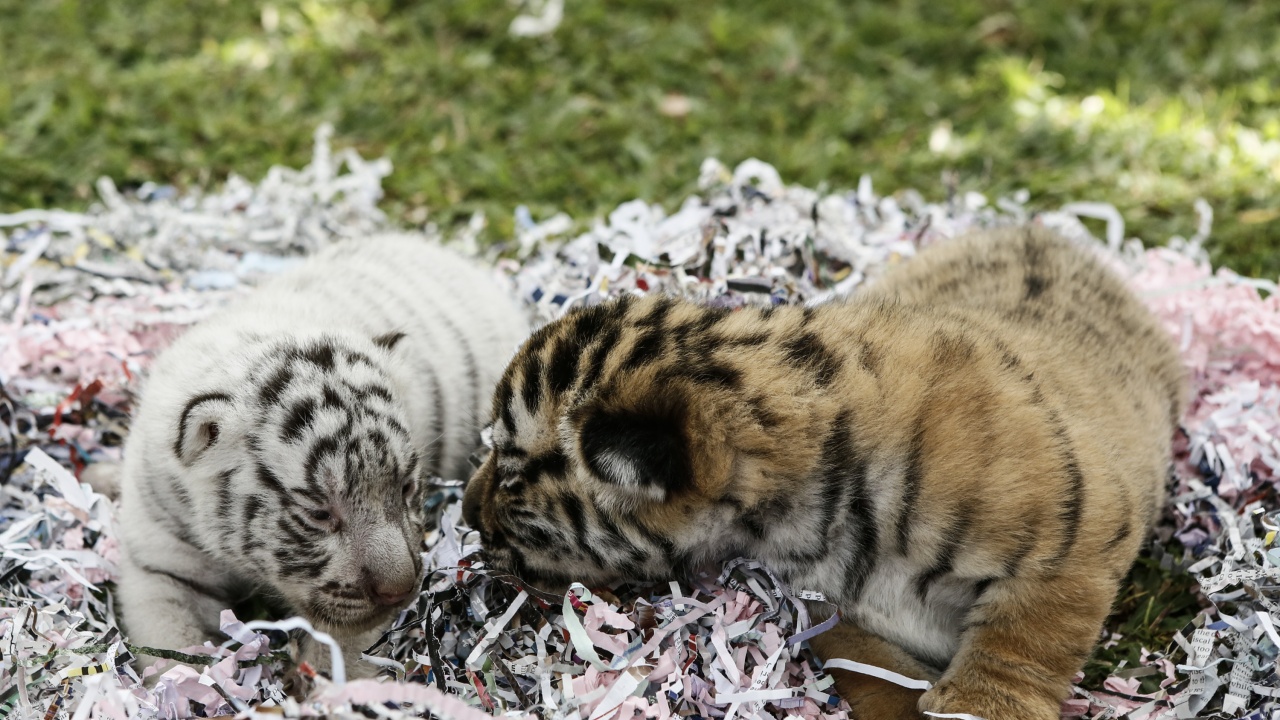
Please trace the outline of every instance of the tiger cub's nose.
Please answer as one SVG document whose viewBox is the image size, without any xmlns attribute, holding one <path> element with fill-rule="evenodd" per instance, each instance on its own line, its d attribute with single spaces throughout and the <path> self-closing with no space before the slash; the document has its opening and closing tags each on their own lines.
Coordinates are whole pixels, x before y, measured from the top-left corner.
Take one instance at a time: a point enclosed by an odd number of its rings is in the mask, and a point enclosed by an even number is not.
<svg viewBox="0 0 1280 720">
<path fill-rule="evenodd" d="M 374 584 L 370 589 L 370 593 L 376 604 L 383 606 L 391 606 L 400 605 L 414 593 L 414 585 L 386 584 Z"/>
<path fill-rule="evenodd" d="M 414 593 L 418 586 L 418 579 L 416 574 L 409 572 L 409 567 L 403 568 L 401 572 L 385 573 L 378 573 L 367 566 L 362 572 L 362 580 L 371 601 L 380 606 L 388 607 L 402 604 Z"/>
</svg>

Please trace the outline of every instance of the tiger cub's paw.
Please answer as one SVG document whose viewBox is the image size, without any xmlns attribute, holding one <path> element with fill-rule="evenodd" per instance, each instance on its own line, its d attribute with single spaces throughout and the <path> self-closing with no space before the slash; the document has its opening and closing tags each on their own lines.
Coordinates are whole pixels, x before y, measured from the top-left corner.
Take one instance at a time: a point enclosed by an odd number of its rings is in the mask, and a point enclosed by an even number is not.
<svg viewBox="0 0 1280 720">
<path fill-rule="evenodd" d="M 917 708 L 919 692 L 896 687 L 886 688 L 869 688 L 862 687 L 855 691 L 845 691 L 837 680 L 837 690 L 850 707 L 850 715 L 853 720 L 921 720 L 925 718 Z"/>
<path fill-rule="evenodd" d="M 846 698 L 850 707 L 850 717 L 854 720 L 928 720 L 916 707 L 914 703 L 905 703 L 879 698 L 859 698 L 851 700 Z"/>
<path fill-rule="evenodd" d="M 960 676 L 942 680 L 920 698 L 919 707 L 920 712 L 951 713 L 964 713 L 990 720 L 1057 720 L 1061 717 L 1060 702 L 1037 693 L 1019 694 L 1016 688 L 1005 687 L 979 678 L 969 678 Z"/>
</svg>

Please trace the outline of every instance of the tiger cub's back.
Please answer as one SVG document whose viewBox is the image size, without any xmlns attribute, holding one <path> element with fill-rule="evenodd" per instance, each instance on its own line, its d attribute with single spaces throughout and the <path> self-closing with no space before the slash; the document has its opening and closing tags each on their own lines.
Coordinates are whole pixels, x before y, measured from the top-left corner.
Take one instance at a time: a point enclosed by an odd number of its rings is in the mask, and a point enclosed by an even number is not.
<svg viewBox="0 0 1280 720">
<path fill-rule="evenodd" d="M 1171 438 L 1185 407 L 1187 387 L 1183 366 L 1167 333 L 1096 249 L 1036 226 L 990 230 L 948 241 L 889 271 L 861 296 L 868 299 L 882 298 L 950 313 L 956 322 L 988 336 L 1001 338 L 1041 389 L 1050 405 L 1058 407 L 1073 436 L 1083 436 L 1103 454 L 1096 458 L 1100 467 L 1113 462 L 1128 466 L 1142 478 L 1158 478 L 1148 512 L 1156 513 L 1170 452 Z M 1156 452 L 1133 452 L 1155 444 Z"/>
<path fill-rule="evenodd" d="M 387 235 L 360 241 L 341 242 L 321 250 L 298 269 L 271 280 L 183 335 L 159 358 L 148 376 L 147 393 L 175 395 L 174 403 L 153 400 L 139 409 L 145 413 L 152 407 L 186 403 L 187 379 L 222 375 L 238 357 L 256 357 L 265 340 L 329 333 L 352 333 L 366 338 L 389 333 L 403 334 L 396 342 L 412 386 L 403 388 L 399 400 L 407 404 L 410 416 L 428 423 L 419 429 L 436 448 L 427 471 L 449 477 L 464 477 L 470 469 L 466 459 L 474 445 L 480 418 L 487 412 L 490 393 L 515 348 L 528 332 L 525 316 L 512 299 L 497 297 L 489 271 L 445 248 L 414 235 Z"/>
</svg>

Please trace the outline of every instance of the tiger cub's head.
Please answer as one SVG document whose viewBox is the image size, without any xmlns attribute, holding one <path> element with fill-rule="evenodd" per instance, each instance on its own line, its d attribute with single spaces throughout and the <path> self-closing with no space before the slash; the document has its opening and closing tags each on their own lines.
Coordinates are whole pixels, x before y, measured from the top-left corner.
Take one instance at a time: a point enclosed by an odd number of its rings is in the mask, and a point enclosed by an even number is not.
<svg viewBox="0 0 1280 720">
<path fill-rule="evenodd" d="M 753 550 L 777 502 L 787 502 L 776 472 L 782 451 L 804 460 L 820 443 L 795 433 L 804 424 L 787 421 L 811 411 L 779 384 L 772 358 L 779 350 L 779 332 L 801 319 L 801 308 L 729 311 L 659 296 L 624 298 L 569 313 L 532 335 L 510 364 L 496 390 L 489 433 L 490 453 L 468 483 L 463 502 L 464 521 L 479 533 L 490 562 L 550 589 L 572 581 L 600 583 L 616 580 L 672 577 L 684 568 Z"/>
<path fill-rule="evenodd" d="M 422 510 L 424 467 L 399 390 L 389 372 L 400 333 L 373 339 L 333 335 L 267 341 L 255 347 L 232 374 L 241 378 L 223 388 L 195 392 L 182 406 L 173 435 L 172 451 L 181 465 L 180 492 L 188 493 L 192 516 L 186 521 L 203 548 L 230 562 L 254 568 L 263 585 L 314 622 L 360 629 L 377 625 L 415 593 L 421 576 Z"/>
</svg>

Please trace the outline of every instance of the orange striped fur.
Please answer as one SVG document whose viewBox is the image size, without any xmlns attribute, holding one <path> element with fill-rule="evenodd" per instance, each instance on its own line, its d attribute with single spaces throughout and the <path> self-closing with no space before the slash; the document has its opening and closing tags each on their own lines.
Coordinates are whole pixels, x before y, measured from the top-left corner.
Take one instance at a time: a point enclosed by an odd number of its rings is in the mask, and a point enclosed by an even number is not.
<svg viewBox="0 0 1280 720">
<path fill-rule="evenodd" d="M 899 672 L 938 680 L 924 695 L 839 673 L 837 684 L 860 718 L 918 718 L 920 711 L 967 712 L 993 720 L 1055 718 L 1071 678 L 1091 651 L 1117 591 L 1162 504 L 1173 432 L 1183 407 L 1184 379 L 1172 342 L 1121 282 L 1088 250 L 1039 228 L 984 232 L 931 247 L 846 301 L 809 308 L 719 310 L 665 297 L 617 300 L 573 313 L 533 334 L 509 366 L 493 400 L 493 450 L 468 486 L 463 509 L 494 563 L 543 583 L 670 577 L 689 567 L 742 555 L 760 558 L 798 587 L 822 591 L 847 621 L 811 643 L 819 654 L 883 664 Z"/>
</svg>

